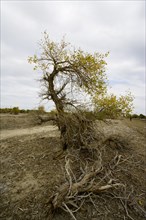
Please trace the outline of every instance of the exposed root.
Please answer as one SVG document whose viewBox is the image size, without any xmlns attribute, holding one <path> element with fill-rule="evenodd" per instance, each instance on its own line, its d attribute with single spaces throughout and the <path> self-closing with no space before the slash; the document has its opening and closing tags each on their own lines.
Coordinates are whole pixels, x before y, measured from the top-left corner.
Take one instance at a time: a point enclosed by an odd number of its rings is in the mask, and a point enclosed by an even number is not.
<svg viewBox="0 0 146 220">
<path fill-rule="evenodd" d="M 115 136 L 105 137 L 103 133 L 99 130 L 95 129 L 93 120 L 89 120 L 82 115 L 72 114 L 73 115 L 68 114 L 66 117 L 62 116 L 58 119 L 58 125 L 60 129 L 62 141 L 64 146 L 67 150 L 64 155 L 65 161 L 64 171 L 65 175 L 65 183 L 60 186 L 57 192 L 52 195 L 49 202 L 52 212 L 59 208 L 70 214 L 73 220 L 81 219 L 78 214 L 84 206 L 84 204 L 91 203 L 97 212 L 97 216 L 102 214 L 106 220 L 108 215 L 111 212 L 107 205 L 107 198 L 117 201 L 116 205 L 125 212 L 123 219 L 129 219 L 133 220 L 133 215 L 131 212 L 131 204 L 133 191 L 128 192 L 130 184 L 127 186 L 127 179 L 124 182 L 124 178 L 129 178 L 131 176 L 131 167 L 140 165 L 139 163 L 134 161 L 132 154 L 129 157 L 125 156 L 125 152 L 128 152 L 129 148 L 128 141 L 121 137 Z M 141 217 L 145 215 L 145 210 L 136 204 L 135 206 L 137 214 L 141 213 Z M 102 207 L 99 209 L 94 199 L 95 196 L 100 198 L 101 202 L 101 206 L 105 209 L 101 212 Z"/>
<path fill-rule="evenodd" d="M 116 153 L 108 164 L 103 164 L 103 159 L 102 150 L 89 148 L 73 149 L 68 151 L 65 157 L 65 166 L 64 168 L 65 172 L 66 182 L 59 187 L 57 193 L 53 194 L 50 199 L 50 203 L 53 211 L 59 208 L 70 214 L 73 220 L 81 219 L 78 217 L 78 213 L 84 205 L 90 202 L 99 215 L 104 215 L 106 219 L 106 215 L 111 212 L 106 205 L 107 198 L 116 199 L 119 207 L 125 211 L 125 216 L 122 217 L 125 219 L 129 219 L 133 220 L 131 212 L 131 206 L 134 194 L 135 193 L 132 187 L 130 191 L 129 187 L 118 177 L 125 165 L 127 167 L 133 164 L 132 156 L 126 158 L 122 155 L 117 152 Z M 99 196 L 99 198 L 103 200 L 103 204 L 101 203 L 105 209 L 104 213 L 99 213 L 98 206 L 94 200 L 95 196 Z M 138 206 L 137 202 L 134 206 L 138 211 L 135 212 L 141 213 L 142 217 L 146 214 L 144 209 Z"/>
<path fill-rule="evenodd" d="M 67 113 L 63 114 L 63 113 L 58 115 L 56 122 L 57 125 L 61 133 L 61 139 L 64 150 L 65 150 L 72 147 L 79 148 L 83 146 L 87 146 L 91 144 L 92 142 L 93 141 L 98 139 L 99 138 L 96 134 L 94 126 L 94 121 L 90 119 L 89 119 L 83 114 L 79 113 L 75 112 L 77 113 L 71 113 L 73 114 Z"/>
<path fill-rule="evenodd" d="M 111 178 L 110 175 L 112 171 L 110 170 L 106 171 L 102 165 L 102 157 L 100 152 L 96 151 L 97 154 L 98 152 L 98 160 L 94 161 L 90 167 L 89 168 L 89 164 L 84 165 L 84 172 L 83 169 L 80 169 L 80 176 L 75 175 L 75 171 L 79 170 L 73 166 L 73 162 L 71 167 L 71 163 L 72 159 L 67 156 L 66 155 L 65 162 L 65 169 L 66 177 L 67 181 L 62 185 L 60 187 L 57 193 L 52 196 L 50 200 L 51 203 L 54 210 L 58 208 L 60 208 L 64 209 L 71 215 L 73 219 L 76 219 L 73 213 L 78 211 L 84 203 L 84 199 L 91 198 L 91 194 L 98 194 L 109 190 L 110 189 L 125 187 L 125 185 Z M 120 162 L 121 156 L 122 155 L 116 155 L 113 160 L 114 160 L 114 165 L 112 168 L 112 170 L 116 168 Z M 76 210 L 69 208 L 70 206 L 74 208 L 76 208 Z M 79 162 L 79 167 L 81 163 Z M 81 201 L 79 206 L 79 201 Z"/>
</svg>

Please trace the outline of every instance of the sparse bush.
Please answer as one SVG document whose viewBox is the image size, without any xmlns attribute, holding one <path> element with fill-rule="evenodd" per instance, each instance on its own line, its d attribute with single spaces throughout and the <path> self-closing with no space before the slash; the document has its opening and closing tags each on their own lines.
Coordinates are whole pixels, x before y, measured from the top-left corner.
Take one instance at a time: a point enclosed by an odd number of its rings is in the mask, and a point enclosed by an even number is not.
<svg viewBox="0 0 146 220">
<path fill-rule="evenodd" d="M 25 109 L 21 109 L 20 112 L 21 113 L 26 113 L 26 110 Z"/>
<path fill-rule="evenodd" d="M 95 110 L 95 111 L 97 115 L 98 116 L 106 118 L 115 119 L 121 117 L 125 117 L 129 116 L 133 109 L 133 100 L 134 98 L 130 92 L 126 92 L 128 93 L 124 96 L 121 95 L 119 98 L 115 95 L 113 94 L 107 95 L 109 94 L 105 93 L 104 94 L 99 96 L 98 94 L 96 95 L 95 93 L 95 97 L 93 99 Z"/>
<path fill-rule="evenodd" d="M 146 116 L 142 114 L 141 115 L 140 113 L 139 118 L 142 119 L 146 118 Z"/>
<path fill-rule="evenodd" d="M 20 112 L 19 107 L 14 107 L 11 112 L 13 114 L 18 115 Z"/>
<path fill-rule="evenodd" d="M 92 111 L 85 110 L 81 112 L 81 115 L 85 117 L 83 118 L 86 118 L 88 120 L 93 120 L 93 121 L 97 119 L 96 114 Z"/>
<path fill-rule="evenodd" d="M 38 113 L 42 114 L 45 113 L 45 108 L 42 104 L 42 106 L 39 106 L 38 109 Z"/>
<path fill-rule="evenodd" d="M 0 113 L 9 113 L 13 110 L 10 108 L 1 108 L 0 111 Z"/>
<path fill-rule="evenodd" d="M 132 117 L 133 118 L 137 118 L 140 117 L 136 114 L 133 114 Z"/>
<path fill-rule="evenodd" d="M 94 112 L 96 119 L 101 120 L 103 120 L 107 118 L 111 118 L 103 111 L 99 112 L 95 112 L 95 114 Z"/>
</svg>

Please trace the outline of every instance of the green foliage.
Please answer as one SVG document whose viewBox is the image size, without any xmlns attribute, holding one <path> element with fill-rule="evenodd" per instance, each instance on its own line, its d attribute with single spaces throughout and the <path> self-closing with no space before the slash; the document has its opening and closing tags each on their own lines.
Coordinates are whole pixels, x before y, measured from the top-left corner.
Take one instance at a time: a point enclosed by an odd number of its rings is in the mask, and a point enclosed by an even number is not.
<svg viewBox="0 0 146 220">
<path fill-rule="evenodd" d="M 140 117 L 136 114 L 133 114 L 132 117 L 133 118 L 137 118 Z"/>
<path fill-rule="evenodd" d="M 15 114 L 16 115 L 20 113 L 19 107 L 15 107 L 11 110 L 11 114 Z"/>
<path fill-rule="evenodd" d="M 26 110 L 25 109 L 21 109 L 20 112 L 21 113 L 26 113 Z"/>
<path fill-rule="evenodd" d="M 94 114 L 96 118 L 96 119 L 101 120 L 103 120 L 107 118 L 111 118 L 110 117 L 106 115 L 108 114 L 104 111 L 100 111 L 100 112 L 95 111 Z"/>
<path fill-rule="evenodd" d="M 95 114 L 100 118 L 117 118 L 122 116 L 127 117 L 132 112 L 133 108 L 133 97 L 129 91 L 125 96 L 120 96 L 118 99 L 116 95 L 112 94 L 108 95 L 109 94 L 105 94 L 99 97 L 100 96 L 96 95 L 93 97 L 93 100 L 95 108 Z"/>
<path fill-rule="evenodd" d="M 132 117 L 130 118 L 142 119 L 146 119 L 146 115 L 141 114 L 137 115 L 139 114 L 134 114 L 130 116 Z"/>
<path fill-rule="evenodd" d="M 146 116 L 142 114 L 141 115 L 140 113 L 139 118 L 142 119 L 146 118 Z"/>
<path fill-rule="evenodd" d="M 93 111 L 85 110 L 87 109 L 80 111 L 80 113 L 82 116 L 83 117 L 87 119 L 88 120 L 89 120 L 93 121 L 97 119 L 95 113 Z"/>
<path fill-rule="evenodd" d="M 0 108 L 0 113 L 10 113 L 12 109 L 10 108 Z"/>
<path fill-rule="evenodd" d="M 59 102 L 61 102 L 63 106 L 67 105 L 70 101 L 72 104 L 71 96 L 66 97 L 68 92 L 64 92 L 67 84 L 70 84 L 72 93 L 74 89 L 79 88 L 84 91 L 93 96 L 95 92 L 99 94 L 103 93 L 106 89 L 107 85 L 105 71 L 106 64 L 105 59 L 109 53 L 103 54 L 96 53 L 92 54 L 85 52 L 80 49 L 76 49 L 68 43 L 63 38 L 60 43 L 58 43 L 51 41 L 47 33 L 44 31 L 44 37 L 41 41 L 40 46 L 40 51 L 39 55 L 35 55 L 28 58 L 28 62 L 34 64 L 34 70 L 41 70 L 42 73 L 41 80 L 44 89 L 41 94 L 43 99 L 53 99 L 57 107 L 57 100 L 56 95 L 58 98 Z M 51 79 L 53 81 L 53 85 L 54 86 L 50 87 L 50 83 Z M 58 86 L 57 81 L 60 82 L 60 87 Z"/>
<path fill-rule="evenodd" d="M 77 97 L 73 96 L 75 91 L 80 91 L 89 94 L 94 104 L 95 114 L 98 119 L 109 118 L 116 118 L 122 116 L 126 116 L 130 115 L 133 109 L 133 97 L 130 92 L 123 96 L 122 95 L 118 98 L 114 94 L 108 95 L 107 90 L 107 78 L 105 72 L 107 64 L 105 60 L 109 53 L 101 54 L 96 52 L 93 54 L 85 52 L 79 48 L 80 49 L 76 49 L 66 42 L 65 43 L 64 37 L 59 44 L 51 40 L 46 32 L 44 32 L 44 36 L 40 43 L 40 51 L 39 55 L 35 55 L 28 58 L 28 62 L 34 64 L 34 70 L 41 70 L 42 74 L 40 80 L 43 86 L 41 95 L 43 99 L 53 100 L 56 106 L 56 110 L 59 112 L 65 112 L 65 111 L 69 105 L 73 107 Z M 69 95 L 69 90 L 64 90 L 68 84 L 71 91 Z M 91 117 L 91 112 L 85 113 Z"/>
<path fill-rule="evenodd" d="M 14 114 L 25 113 L 29 113 L 33 112 L 31 113 L 37 112 L 40 110 L 36 110 L 32 109 L 33 110 L 27 109 L 28 110 L 23 109 L 19 109 L 19 107 L 14 107 L 12 108 L 0 108 L 0 113 L 7 113 Z"/>
</svg>

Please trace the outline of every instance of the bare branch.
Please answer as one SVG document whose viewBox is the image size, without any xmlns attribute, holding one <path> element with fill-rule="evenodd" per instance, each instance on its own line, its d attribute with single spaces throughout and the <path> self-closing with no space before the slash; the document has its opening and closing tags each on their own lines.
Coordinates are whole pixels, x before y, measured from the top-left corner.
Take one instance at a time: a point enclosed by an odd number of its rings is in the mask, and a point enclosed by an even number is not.
<svg viewBox="0 0 146 220">
<path fill-rule="evenodd" d="M 58 90 L 60 91 L 56 91 L 56 93 L 57 95 L 61 93 L 69 82 L 69 80 L 65 80 L 67 81 L 65 82 L 64 83 L 60 89 Z"/>
</svg>

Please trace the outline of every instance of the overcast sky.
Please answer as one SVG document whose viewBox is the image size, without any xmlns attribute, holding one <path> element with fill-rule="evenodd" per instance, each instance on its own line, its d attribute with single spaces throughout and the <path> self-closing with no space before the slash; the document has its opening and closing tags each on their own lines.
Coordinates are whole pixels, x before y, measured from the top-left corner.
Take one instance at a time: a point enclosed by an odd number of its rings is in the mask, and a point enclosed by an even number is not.
<svg viewBox="0 0 146 220">
<path fill-rule="evenodd" d="M 145 23 L 145 1 L 95 1 L 6 1 L 2 0 L 1 3 L 1 107 L 9 107 L 18 106 L 27 109 L 37 108 L 40 103 L 40 98 L 38 98 L 39 86 L 37 79 L 40 77 L 41 73 L 33 71 L 33 66 L 27 63 L 27 58 L 38 51 L 38 43 L 45 29 L 49 34 L 50 38 L 59 42 L 63 35 L 66 34 L 66 39 L 74 46 L 79 47 L 88 52 L 104 52 L 111 51 L 107 60 L 107 74 L 112 91 L 117 95 L 121 94 L 130 89 L 135 98 L 134 104 L 135 106 L 135 113 L 141 113 L 145 114 Z M 53 107 L 49 102 L 46 109 L 49 110 Z"/>
</svg>

